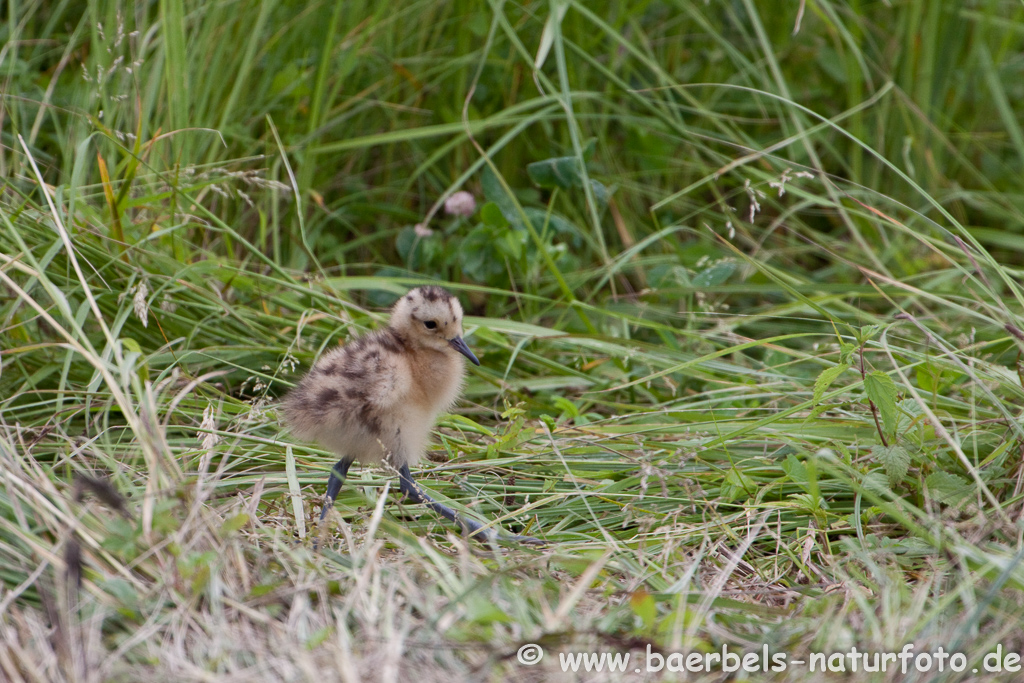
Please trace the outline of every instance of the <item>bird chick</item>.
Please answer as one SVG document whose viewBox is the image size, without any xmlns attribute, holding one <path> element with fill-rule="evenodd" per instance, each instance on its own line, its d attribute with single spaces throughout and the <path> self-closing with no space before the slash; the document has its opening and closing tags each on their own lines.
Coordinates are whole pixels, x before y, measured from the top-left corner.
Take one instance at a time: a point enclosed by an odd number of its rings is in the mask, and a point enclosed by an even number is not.
<svg viewBox="0 0 1024 683">
<path fill-rule="evenodd" d="M 464 357 L 479 366 L 480 362 L 462 339 L 462 307 L 457 299 L 441 287 L 431 286 L 412 289 L 393 306 L 389 326 L 325 353 L 283 401 L 283 414 L 293 433 L 301 439 L 315 441 L 341 457 L 331 470 L 321 522 L 332 507 L 352 462 L 374 464 L 385 462 L 398 470 L 401 491 L 414 502 L 421 502 L 463 528 L 467 533 L 483 540 L 512 540 L 538 542 L 530 537 L 508 536 L 462 515 L 435 501 L 415 484 L 409 471 L 425 454 L 431 430 L 439 414 L 452 406 L 460 395 L 465 372 Z"/>
</svg>

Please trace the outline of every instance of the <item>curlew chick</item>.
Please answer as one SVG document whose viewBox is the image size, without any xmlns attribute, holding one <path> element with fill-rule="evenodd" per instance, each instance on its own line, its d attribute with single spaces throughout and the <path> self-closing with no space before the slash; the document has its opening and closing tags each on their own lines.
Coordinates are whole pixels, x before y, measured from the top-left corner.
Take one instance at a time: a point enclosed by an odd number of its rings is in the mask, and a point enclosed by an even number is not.
<svg viewBox="0 0 1024 683">
<path fill-rule="evenodd" d="M 324 354 L 284 400 L 283 413 L 293 433 L 299 438 L 316 441 L 341 457 L 330 473 L 321 522 L 331 508 L 353 461 L 365 464 L 388 463 L 398 471 L 401 491 L 414 502 L 421 502 L 460 526 L 465 532 L 482 540 L 512 540 L 538 542 L 530 537 L 510 536 L 461 515 L 432 499 L 416 485 L 409 470 L 424 456 L 431 431 L 438 415 L 452 406 L 459 396 L 464 378 L 464 357 L 477 365 L 481 364 L 462 339 L 462 308 L 457 299 L 441 287 L 430 286 L 413 289 L 395 303 L 388 327 L 368 334 Z"/>
</svg>

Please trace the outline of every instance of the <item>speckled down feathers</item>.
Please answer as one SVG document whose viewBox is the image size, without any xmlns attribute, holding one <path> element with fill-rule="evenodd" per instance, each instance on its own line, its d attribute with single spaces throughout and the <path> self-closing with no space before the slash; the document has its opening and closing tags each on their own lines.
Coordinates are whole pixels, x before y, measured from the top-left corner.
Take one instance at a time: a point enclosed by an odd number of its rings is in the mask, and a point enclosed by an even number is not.
<svg viewBox="0 0 1024 683">
<path fill-rule="evenodd" d="M 404 464 L 415 465 L 425 453 L 430 433 L 438 415 L 452 406 L 460 394 L 464 375 L 464 359 L 447 341 L 462 334 L 462 311 L 458 300 L 440 287 L 422 287 L 410 291 L 395 304 L 388 327 L 365 335 L 323 354 L 294 390 L 283 401 L 283 411 L 286 422 L 298 438 L 317 442 L 339 455 L 367 464 L 385 461 L 397 468 Z M 426 329 L 425 322 L 435 323 L 435 329 Z"/>
</svg>

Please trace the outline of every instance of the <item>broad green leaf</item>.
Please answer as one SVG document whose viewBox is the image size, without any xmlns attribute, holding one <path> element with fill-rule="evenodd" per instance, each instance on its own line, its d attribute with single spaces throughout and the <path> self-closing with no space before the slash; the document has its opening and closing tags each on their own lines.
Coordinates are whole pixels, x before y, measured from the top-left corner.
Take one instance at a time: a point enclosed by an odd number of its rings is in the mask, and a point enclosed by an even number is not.
<svg viewBox="0 0 1024 683">
<path fill-rule="evenodd" d="M 852 364 L 852 358 L 857 349 L 856 345 L 845 343 L 840 343 L 840 363 Z"/>
<path fill-rule="evenodd" d="M 921 557 L 932 556 L 936 554 L 936 548 L 926 540 L 911 536 L 898 540 L 891 549 L 896 553 L 909 557 Z"/>
<path fill-rule="evenodd" d="M 568 189 L 582 185 L 582 169 L 578 159 L 574 156 L 552 158 L 532 163 L 527 166 L 527 172 L 532 182 L 541 187 Z"/>
<path fill-rule="evenodd" d="M 582 187 L 583 183 L 582 167 L 578 158 L 574 155 L 546 159 L 528 164 L 527 172 L 532 182 L 541 187 L 569 189 L 575 187 Z M 591 180 L 591 186 L 598 201 L 606 204 L 610 193 L 607 187 L 595 180 Z M 592 157 L 596 147 L 596 138 L 590 138 L 582 150 L 584 164 Z"/>
<path fill-rule="evenodd" d="M 746 498 L 754 495 L 757 489 L 756 482 L 750 477 L 738 469 L 734 468 L 729 470 L 721 486 L 721 496 L 730 502 Z"/>
<path fill-rule="evenodd" d="M 486 200 L 495 203 L 508 222 L 517 227 L 524 227 L 516 201 L 505 188 L 490 166 L 485 166 L 481 174 L 481 184 Z"/>
<path fill-rule="evenodd" d="M 487 202 L 481 209 L 480 214 L 481 220 L 487 225 L 500 228 L 508 225 L 508 221 L 505 217 L 498 205 L 494 202 Z"/>
<path fill-rule="evenodd" d="M 250 518 L 248 514 L 240 513 L 229 518 L 223 522 L 220 528 L 221 536 L 227 536 L 236 531 L 244 527 L 249 522 Z"/>
<path fill-rule="evenodd" d="M 910 455 L 906 449 L 898 445 L 881 446 L 875 444 L 871 449 L 872 454 L 877 461 L 882 464 L 888 477 L 890 487 L 894 488 L 901 482 L 908 472 L 911 460 Z"/>
<path fill-rule="evenodd" d="M 874 338 L 883 327 L 879 325 L 868 325 L 861 328 L 858 333 L 858 337 L 861 343 L 862 344 Z"/>
<path fill-rule="evenodd" d="M 813 399 L 815 403 L 818 403 L 825 392 L 833 382 L 851 366 L 845 363 L 840 364 L 827 368 L 820 373 L 815 382 Z"/>
<path fill-rule="evenodd" d="M 526 236 L 524 232 L 507 229 L 501 232 L 499 238 L 495 243 L 495 247 L 501 252 L 511 258 L 517 260 L 521 257 L 523 245 Z"/>
<path fill-rule="evenodd" d="M 606 206 L 613 191 L 599 181 L 590 178 L 591 187 L 595 198 L 600 205 Z"/>
<path fill-rule="evenodd" d="M 891 489 L 888 483 L 887 477 L 880 472 L 876 471 L 872 471 L 864 475 L 861 484 L 868 491 L 880 495 L 891 493 Z"/>
<path fill-rule="evenodd" d="M 922 418 L 922 411 L 916 400 L 908 398 L 897 402 L 898 417 L 897 426 L 897 432 L 902 434 L 913 427 L 918 427 L 925 426 L 929 424 L 927 420 Z"/>
<path fill-rule="evenodd" d="M 641 618 L 645 626 L 649 628 L 653 625 L 657 614 L 656 603 L 653 596 L 641 587 L 631 594 L 629 599 L 630 605 L 634 613 Z"/>
<path fill-rule="evenodd" d="M 462 605 L 465 610 L 465 618 L 474 623 L 482 624 L 501 623 L 511 623 L 512 620 L 507 613 L 491 600 L 480 594 L 470 594 L 462 601 Z"/>
<path fill-rule="evenodd" d="M 569 7 L 569 3 L 562 1 L 552 3 L 550 13 L 542 31 L 540 41 L 534 63 L 534 68 L 539 70 L 545 63 L 551 48 L 554 42 L 557 27 L 561 24 Z"/>
<path fill-rule="evenodd" d="M 915 374 L 918 387 L 924 391 L 929 392 L 937 391 L 939 383 L 938 380 L 941 373 L 937 373 L 934 368 L 930 363 L 923 363 L 916 368 Z"/>
<path fill-rule="evenodd" d="M 929 475 L 925 480 L 929 492 L 932 497 L 942 503 L 949 505 L 957 504 L 974 491 L 974 487 L 965 479 L 957 475 L 943 471 L 937 471 Z"/>
<path fill-rule="evenodd" d="M 796 504 L 798 510 L 813 515 L 820 515 L 823 511 L 828 509 L 827 501 L 824 498 L 806 493 L 800 493 L 790 496 L 790 500 Z"/>
<path fill-rule="evenodd" d="M 888 434 L 893 434 L 896 428 L 898 413 L 896 405 L 896 399 L 898 392 L 897 388 L 891 377 L 880 371 L 874 371 L 865 377 L 865 389 L 869 399 L 875 404 L 882 418 L 884 431 Z"/>
<path fill-rule="evenodd" d="M 727 280 L 737 268 L 737 263 L 732 261 L 723 261 L 710 266 L 699 273 L 692 280 L 693 286 L 698 287 L 709 287 L 721 284 Z"/>
<path fill-rule="evenodd" d="M 571 236 L 574 244 L 582 243 L 581 232 L 577 226 L 568 220 L 556 213 L 549 213 L 542 209 L 531 207 L 525 207 L 524 212 L 527 217 L 535 228 L 540 232 L 545 224 L 547 224 L 549 233 L 552 230 L 557 234 L 561 236 Z"/>
<path fill-rule="evenodd" d="M 808 484 L 808 474 L 806 466 L 801 462 L 790 452 L 786 457 L 782 464 L 783 469 L 790 478 L 795 482 L 801 484 Z"/>
</svg>

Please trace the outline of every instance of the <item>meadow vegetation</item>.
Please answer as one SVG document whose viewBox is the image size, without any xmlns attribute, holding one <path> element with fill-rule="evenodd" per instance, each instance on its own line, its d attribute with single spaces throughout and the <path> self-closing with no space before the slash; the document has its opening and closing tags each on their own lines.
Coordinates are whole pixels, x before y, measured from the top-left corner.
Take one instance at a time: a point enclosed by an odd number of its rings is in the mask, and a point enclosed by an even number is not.
<svg viewBox="0 0 1024 683">
<path fill-rule="evenodd" d="M 404 2 L 22 0 L 7 2 L 0 38 L 0 679 L 16 681 L 558 680 L 558 652 L 772 651 L 790 653 L 866 651 L 964 652 L 977 680 L 1007 680 L 981 666 L 987 652 L 1024 653 L 1024 423 L 1024 256 L 1024 58 L 1024 7 L 1008 0 L 637 2 L 415 0 Z M 483 363 L 471 369 L 462 405 L 440 422 L 436 448 L 418 481 L 451 506 L 546 541 L 548 546 L 490 548 L 460 539 L 442 519 L 399 500 L 393 471 L 355 467 L 326 529 L 314 526 L 333 456 L 283 430 L 276 402 L 322 351 L 383 323 L 387 306 L 412 285 L 444 284 L 467 308 L 467 340 Z M 476 198 L 470 215 L 446 213 L 444 200 L 462 190 Z M 798 666 L 747 680 L 822 680 Z M 548 655 L 534 667 L 516 661 L 522 644 L 539 643 Z M 965 674 L 932 671 L 898 680 L 961 680 Z M 579 680 L 621 680 L 621 674 L 578 673 Z M 859 674 L 853 680 L 897 680 L 890 674 Z M 677 680 L 665 671 L 631 678 Z"/>
</svg>

